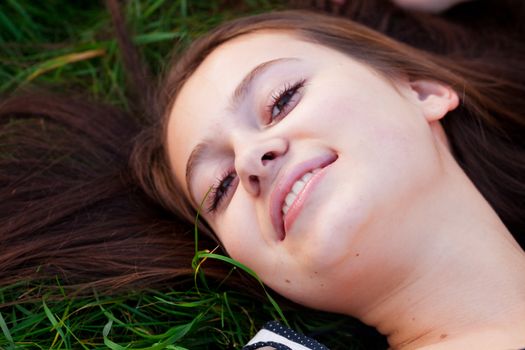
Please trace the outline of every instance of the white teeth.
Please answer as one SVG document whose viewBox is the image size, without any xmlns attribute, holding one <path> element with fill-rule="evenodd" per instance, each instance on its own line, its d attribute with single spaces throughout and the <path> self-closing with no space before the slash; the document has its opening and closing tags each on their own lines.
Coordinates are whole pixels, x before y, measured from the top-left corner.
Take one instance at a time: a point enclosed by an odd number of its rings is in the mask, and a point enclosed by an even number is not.
<svg viewBox="0 0 525 350">
<path fill-rule="evenodd" d="M 307 182 L 313 177 L 313 173 L 309 172 L 305 174 L 301 179 L 302 181 L 306 183 Z"/>
<path fill-rule="evenodd" d="M 287 195 L 285 199 L 285 203 L 283 204 L 282 211 L 283 215 L 286 215 L 290 207 L 295 200 L 298 194 L 302 191 L 306 184 L 315 174 L 322 169 L 316 169 L 303 175 L 301 179 L 297 180 L 292 187 L 291 191 Z"/>
<path fill-rule="evenodd" d="M 285 201 L 286 205 L 289 206 L 293 203 L 296 197 L 296 194 L 295 194 L 291 192 L 286 196 Z"/>
<path fill-rule="evenodd" d="M 295 182 L 295 183 L 292 188 L 292 190 L 295 194 L 299 194 L 302 189 L 303 189 L 306 184 L 306 181 L 303 181 L 302 179 L 300 180 Z"/>
</svg>

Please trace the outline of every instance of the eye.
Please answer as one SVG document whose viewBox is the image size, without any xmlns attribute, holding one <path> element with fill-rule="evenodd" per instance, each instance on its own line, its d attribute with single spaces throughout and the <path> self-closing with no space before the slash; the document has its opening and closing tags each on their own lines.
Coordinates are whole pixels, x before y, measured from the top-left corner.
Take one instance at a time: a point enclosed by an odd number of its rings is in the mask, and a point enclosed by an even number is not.
<svg viewBox="0 0 525 350">
<path fill-rule="evenodd" d="M 209 200 L 208 213 L 215 213 L 220 206 L 222 202 L 228 195 L 238 175 L 232 170 L 228 170 L 225 174 L 219 177 L 216 182 L 212 187 L 209 195 L 208 196 Z"/>
<path fill-rule="evenodd" d="M 269 125 L 276 120 L 282 118 L 288 114 L 295 106 L 299 101 L 300 97 L 298 93 L 305 83 L 305 78 L 293 84 L 287 84 L 275 94 L 272 97 L 272 102 L 268 107 L 270 118 Z"/>
</svg>

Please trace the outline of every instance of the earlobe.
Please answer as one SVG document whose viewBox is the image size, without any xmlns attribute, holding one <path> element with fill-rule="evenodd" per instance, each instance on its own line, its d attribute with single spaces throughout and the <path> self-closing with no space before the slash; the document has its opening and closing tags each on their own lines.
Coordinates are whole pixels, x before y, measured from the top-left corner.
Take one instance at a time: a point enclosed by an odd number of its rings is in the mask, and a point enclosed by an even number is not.
<svg viewBox="0 0 525 350">
<path fill-rule="evenodd" d="M 427 120 L 429 122 L 438 120 L 442 118 L 450 111 L 455 109 L 459 103 L 459 99 L 457 94 L 451 87 L 437 81 L 425 80 L 418 80 L 410 82 L 410 87 L 417 104 L 420 106 L 424 116 Z"/>
</svg>

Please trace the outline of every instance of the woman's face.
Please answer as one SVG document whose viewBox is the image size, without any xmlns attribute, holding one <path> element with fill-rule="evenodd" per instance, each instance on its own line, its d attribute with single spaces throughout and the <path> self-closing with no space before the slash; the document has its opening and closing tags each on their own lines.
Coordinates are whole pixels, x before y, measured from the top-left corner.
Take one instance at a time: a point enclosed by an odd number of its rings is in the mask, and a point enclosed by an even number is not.
<svg viewBox="0 0 525 350">
<path fill-rule="evenodd" d="M 331 310 L 335 307 L 326 297 L 326 291 L 343 288 L 349 297 L 360 289 L 388 285 L 388 275 L 413 265 L 411 249 L 417 250 L 417 239 L 406 233 L 405 220 L 410 220 L 417 199 L 431 191 L 442 172 L 436 140 L 440 130 L 430 116 L 428 99 L 435 84 L 399 82 L 394 84 L 366 66 L 335 50 L 303 40 L 285 32 L 267 31 L 242 36 L 224 44 L 212 52 L 184 85 L 173 106 L 168 127 L 168 150 L 175 177 L 197 207 L 202 202 L 202 214 L 214 230 L 229 254 L 255 271 L 267 285 L 295 301 L 315 307 Z"/>
</svg>

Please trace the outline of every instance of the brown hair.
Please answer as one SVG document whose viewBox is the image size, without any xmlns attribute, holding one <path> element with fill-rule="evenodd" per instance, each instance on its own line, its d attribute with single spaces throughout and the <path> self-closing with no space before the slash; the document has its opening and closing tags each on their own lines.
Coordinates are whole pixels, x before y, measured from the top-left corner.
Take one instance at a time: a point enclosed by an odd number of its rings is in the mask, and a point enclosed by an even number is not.
<svg viewBox="0 0 525 350">
<path fill-rule="evenodd" d="M 0 163 L 0 284 L 57 276 L 66 279 L 65 283 L 112 288 L 123 286 L 150 286 L 191 276 L 191 260 L 194 254 L 193 229 L 194 211 L 173 179 L 165 148 L 167 117 L 177 93 L 206 56 L 221 44 L 238 36 L 264 29 L 287 30 L 304 39 L 334 48 L 364 62 L 385 75 L 439 80 L 453 87 L 461 98 L 461 106 L 446 117 L 443 122 L 456 159 L 522 244 L 525 230 L 525 185 L 522 176 L 525 171 L 524 147 L 525 73 L 522 66 L 524 54 L 509 41 L 503 48 L 484 45 L 470 32 L 450 23 L 433 17 L 411 15 L 387 6 L 382 10 L 364 6 L 346 10 L 350 16 L 410 45 L 404 44 L 347 19 L 300 12 L 278 12 L 240 19 L 223 25 L 195 42 L 184 55 L 175 59 L 160 91 L 157 105 L 161 110 L 149 110 L 150 118 L 136 118 L 115 108 L 80 99 L 36 93 L 6 100 L 0 106 L 0 137 L 2 144 Z M 219 278 L 228 269 L 219 264 L 207 267 L 207 275 Z M 202 246 L 212 248 L 216 243 L 201 235 Z M 147 73 L 136 79 L 143 84 Z M 409 26 L 414 34 L 406 33 Z"/>
</svg>

